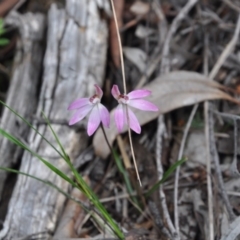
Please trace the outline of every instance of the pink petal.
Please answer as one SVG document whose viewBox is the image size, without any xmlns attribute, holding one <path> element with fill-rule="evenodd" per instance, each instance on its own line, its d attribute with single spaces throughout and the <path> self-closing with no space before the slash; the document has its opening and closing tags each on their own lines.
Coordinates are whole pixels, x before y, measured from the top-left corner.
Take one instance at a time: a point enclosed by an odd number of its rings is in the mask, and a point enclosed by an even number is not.
<svg viewBox="0 0 240 240">
<path fill-rule="evenodd" d="M 101 88 L 96 84 L 94 85 L 96 89 L 96 93 L 100 99 L 102 98 L 103 94 L 103 92 Z"/>
<path fill-rule="evenodd" d="M 121 94 L 117 85 L 113 85 L 111 92 L 113 96 L 117 101 L 118 99 L 120 94 Z"/>
<path fill-rule="evenodd" d="M 68 110 L 71 110 L 80 108 L 86 105 L 90 104 L 89 99 L 90 98 L 81 98 L 79 99 L 78 99 L 74 101 L 69 105 Z"/>
<path fill-rule="evenodd" d="M 142 89 L 138 89 L 140 90 L 135 90 L 127 94 L 127 95 L 129 98 L 130 99 L 142 98 L 150 95 L 151 93 L 151 91 Z"/>
<path fill-rule="evenodd" d="M 135 115 L 132 111 L 131 109 L 127 108 L 129 120 L 129 125 L 132 130 L 139 134 L 141 133 L 141 128 L 139 123 L 138 120 Z"/>
<path fill-rule="evenodd" d="M 114 113 L 114 117 L 115 121 L 118 131 L 119 132 L 121 132 L 123 128 L 124 124 L 124 113 L 122 104 L 119 104 Z"/>
<path fill-rule="evenodd" d="M 150 102 L 143 99 L 133 99 L 128 101 L 128 105 L 129 105 L 135 108 L 146 111 L 157 111 L 159 110 L 157 106 Z"/>
<path fill-rule="evenodd" d="M 69 125 L 72 125 L 78 122 L 79 121 L 81 121 L 90 111 L 93 107 L 95 105 L 86 105 L 76 111 L 70 120 Z"/>
<path fill-rule="evenodd" d="M 97 105 L 95 105 L 90 114 L 88 122 L 87 131 L 88 135 L 90 136 L 95 132 L 99 125 L 101 120 L 100 117 L 99 110 Z"/>
<path fill-rule="evenodd" d="M 100 116 L 100 118 L 102 122 L 105 127 L 109 127 L 110 123 L 110 115 L 106 107 L 100 103 L 98 105 Z"/>
</svg>

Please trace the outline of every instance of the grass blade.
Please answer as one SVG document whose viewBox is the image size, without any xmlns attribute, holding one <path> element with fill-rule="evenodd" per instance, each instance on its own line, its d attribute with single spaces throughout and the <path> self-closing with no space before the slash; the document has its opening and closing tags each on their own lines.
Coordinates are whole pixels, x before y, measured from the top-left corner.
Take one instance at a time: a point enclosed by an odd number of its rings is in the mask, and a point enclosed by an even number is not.
<svg viewBox="0 0 240 240">
<path fill-rule="evenodd" d="M 0 99 L 0 103 L 10 110 L 10 111 L 18 117 L 24 122 L 31 128 L 39 135 L 58 153 L 60 157 L 64 158 L 64 157 L 59 151 L 56 147 L 54 147 L 52 143 L 43 136 L 33 125 L 19 114 L 13 109 L 7 105 L 2 101 Z"/>
<path fill-rule="evenodd" d="M 182 159 L 173 164 L 164 174 L 161 180 L 160 180 L 149 190 L 148 191 L 145 195 L 147 197 L 148 197 L 156 190 L 157 190 L 160 185 L 165 182 L 167 178 L 171 175 L 172 171 L 173 173 L 177 167 L 184 163 L 187 159 L 185 158 Z"/>
<path fill-rule="evenodd" d="M 0 38 L 0 46 L 4 46 L 8 44 L 9 44 L 10 41 L 8 39 L 4 38 Z"/>
<path fill-rule="evenodd" d="M 90 209 L 83 203 L 77 199 L 73 198 L 71 195 L 64 191 L 56 185 L 49 181 L 44 180 L 40 178 L 34 176 L 17 170 L 11 168 L 1 167 L 0 166 L 0 170 L 6 171 L 9 172 L 26 176 L 36 180 L 45 184 L 55 189 L 66 197 L 72 200 L 83 207 L 85 210 L 90 211 Z"/>
<path fill-rule="evenodd" d="M 65 160 L 69 160 L 69 158 L 64 149 L 63 146 L 60 141 L 57 135 L 53 129 L 48 119 L 44 113 L 43 111 L 42 113 L 46 122 L 55 138 L 55 139 L 57 142 L 61 150 Z"/>
<path fill-rule="evenodd" d="M 4 130 L 0 128 L 0 134 L 5 137 L 10 141 L 19 146 L 30 153 L 34 156 L 36 157 L 42 162 L 49 168 L 59 176 L 68 182 L 73 186 L 77 187 L 76 183 L 65 174 L 49 162 L 41 157 L 40 155 L 34 152 L 30 149 L 23 143 L 12 135 L 8 133 Z"/>
<path fill-rule="evenodd" d="M 43 112 L 43 115 L 45 119 L 61 150 L 65 160 L 68 164 L 74 175 L 78 184 L 77 186 L 88 198 L 99 211 L 102 215 L 102 216 L 109 225 L 113 231 L 120 239 L 124 239 L 124 236 L 121 230 L 112 218 L 98 198 L 92 190 L 86 183 L 82 177 L 74 167 L 70 160 L 69 156 L 66 153 L 57 135 L 53 129 L 48 119 Z"/>
</svg>

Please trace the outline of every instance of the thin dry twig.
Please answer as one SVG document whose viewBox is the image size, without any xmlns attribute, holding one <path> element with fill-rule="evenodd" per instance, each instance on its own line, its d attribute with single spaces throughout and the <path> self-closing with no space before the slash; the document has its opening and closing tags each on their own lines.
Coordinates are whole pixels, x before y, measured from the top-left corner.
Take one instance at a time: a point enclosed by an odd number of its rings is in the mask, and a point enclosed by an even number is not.
<svg viewBox="0 0 240 240">
<path fill-rule="evenodd" d="M 158 119 L 158 125 L 156 145 L 156 159 L 158 176 L 158 180 L 161 180 L 163 176 L 163 169 L 161 161 L 162 145 L 162 138 L 165 132 L 166 132 L 166 128 L 164 122 L 163 115 L 161 115 Z M 163 190 L 163 186 L 161 185 L 160 184 L 159 193 L 160 198 L 161 202 L 161 205 L 163 213 L 163 215 L 170 231 L 173 239 L 180 239 L 175 229 L 170 216 L 166 202 L 166 199 L 165 194 Z"/>
<path fill-rule="evenodd" d="M 207 173 L 207 178 L 208 206 L 208 210 L 209 230 L 209 239 L 212 240 L 214 239 L 214 229 L 213 210 L 212 184 L 211 179 L 211 167 L 210 148 L 210 144 L 209 137 L 210 139 L 209 132 L 209 120 L 208 122 L 209 116 L 208 117 L 209 102 L 205 100 L 204 105 L 204 109 L 205 135 L 207 155 L 206 159 Z M 207 34 L 204 34 L 204 61 L 203 70 L 205 75 L 207 76 L 209 72 L 209 60 L 208 56 L 209 44 L 209 39 Z"/>
<path fill-rule="evenodd" d="M 205 135 L 207 155 L 206 159 L 207 173 L 207 182 L 208 202 L 208 210 L 209 230 L 209 239 L 212 240 L 214 239 L 214 229 L 213 210 L 212 184 L 211 179 L 211 167 L 210 148 L 210 144 L 209 137 L 210 139 L 209 132 L 209 115 L 208 117 L 209 102 L 205 100 L 204 105 L 204 117 L 205 127 L 204 125 L 205 131 Z M 203 68 L 204 70 L 204 74 L 207 76 L 209 72 L 209 68 L 208 47 L 209 47 L 208 36 L 209 35 L 205 34 L 204 41 L 204 64 Z"/>
<path fill-rule="evenodd" d="M 12 10 L 16 11 L 17 10 L 28 0 L 18 0 L 17 4 L 14 6 Z"/>
<path fill-rule="evenodd" d="M 239 7 L 233 3 L 229 0 L 223 0 L 223 2 L 229 6 L 231 8 L 236 11 L 240 13 L 240 7 Z"/>
<path fill-rule="evenodd" d="M 159 19 L 158 30 L 159 28 L 159 37 L 158 44 L 161 48 L 162 47 L 165 41 L 165 37 L 167 33 L 168 28 L 168 24 L 163 11 L 161 7 L 160 0 L 154 0 L 152 3 L 152 8 Z"/>
<path fill-rule="evenodd" d="M 197 2 L 199 0 L 189 0 L 186 5 L 185 5 L 174 19 L 172 24 L 168 32 L 166 39 L 164 43 L 162 56 L 162 60 L 160 70 L 161 68 L 161 73 L 168 73 L 170 69 L 169 59 L 170 43 L 172 38 L 181 22 L 186 16 L 191 9 Z"/>
<path fill-rule="evenodd" d="M 161 60 L 161 58 L 160 49 L 157 48 L 154 52 L 153 56 L 151 57 L 150 58 L 150 62 L 146 72 L 147 73 L 143 75 L 140 79 L 136 87 L 136 89 L 138 89 L 142 87 L 146 82 L 147 80 L 153 73 L 159 65 L 159 64 Z"/>
<path fill-rule="evenodd" d="M 210 149 L 209 122 L 209 103 L 207 100 L 204 104 L 204 113 L 205 131 L 206 148 L 207 158 L 206 156 L 207 174 L 207 183 L 208 201 L 208 208 L 209 226 L 209 238 L 210 240 L 214 240 L 214 226 L 213 221 L 214 223 L 213 214 L 213 201 L 212 203 L 213 196 L 212 192 L 211 173 L 211 162 Z"/>
<path fill-rule="evenodd" d="M 239 35 L 240 31 L 240 14 L 239 14 L 237 23 L 233 37 L 230 42 L 229 42 L 224 50 L 218 59 L 216 64 L 214 66 L 209 76 L 212 80 L 216 75 L 223 64 L 229 56 L 232 51 L 234 48 L 238 40 Z"/>
<path fill-rule="evenodd" d="M 222 116 L 220 117 L 230 118 L 234 120 L 240 120 L 240 116 L 228 113 L 225 113 L 219 112 L 215 110 L 210 110 L 217 115 Z"/>
<path fill-rule="evenodd" d="M 226 192 L 224 186 L 224 184 L 221 171 L 219 162 L 219 158 L 215 142 L 214 133 L 214 128 L 213 113 L 211 110 L 209 113 L 209 123 L 210 149 L 211 154 L 214 162 L 216 175 L 217 175 L 220 192 L 226 207 L 227 211 L 229 215 L 230 221 L 233 221 L 236 217 L 233 211 Z M 234 122 L 236 121 L 235 119 Z"/>
</svg>

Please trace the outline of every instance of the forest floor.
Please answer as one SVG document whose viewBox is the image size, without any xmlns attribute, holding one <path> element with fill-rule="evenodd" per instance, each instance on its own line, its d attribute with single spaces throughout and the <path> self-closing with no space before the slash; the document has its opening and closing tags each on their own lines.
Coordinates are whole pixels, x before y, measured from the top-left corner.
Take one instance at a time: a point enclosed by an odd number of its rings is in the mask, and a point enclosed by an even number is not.
<svg viewBox="0 0 240 240">
<path fill-rule="evenodd" d="M 240 4 L 238 0 L 200 0 L 114 0 L 122 42 L 128 91 L 143 87 L 152 90 L 154 103 L 159 107 L 160 115 L 140 112 L 137 116 L 142 126 L 142 131 L 140 135 L 133 133 L 133 145 L 143 187 L 139 187 L 131 157 L 131 153 L 127 132 L 117 136 L 113 146 L 122 162 L 132 189 L 130 192 L 122 173 L 117 167 L 112 156 L 107 157 L 104 161 L 101 156 L 109 155 L 101 150 L 101 140 L 97 139 L 89 140 L 86 157 L 92 158 L 78 170 L 86 174 L 95 192 L 112 216 L 126 231 L 126 240 L 147 239 L 151 240 L 164 239 L 187 239 L 191 240 L 212 239 L 234 239 L 239 234 L 240 214 L 239 132 L 240 54 Z M 111 87 L 115 83 L 122 89 L 123 85 L 122 80 L 120 53 L 114 21 L 111 17 L 108 21 L 109 33 L 109 44 L 104 85 L 105 95 L 103 101 L 110 109 L 114 108 L 118 103 L 110 101 Z M 10 39 L 10 44 L 0 47 L 0 99 L 5 101 L 11 80 L 11 70 L 16 44 L 16 32 L 11 30 L 3 36 Z M 89 239 L 98 236 L 100 230 L 92 222 L 89 216 L 83 215 L 84 223 L 78 225 L 77 237 Z M 179 160 L 183 158 L 187 159 L 150 196 L 146 196 L 147 191 L 158 181 L 162 179 L 165 172 Z M 39 11 L 46 12 L 50 3 L 40 4 L 27 1 L 20 7 L 20 11 Z M 1 222 L 6 214 L 6 206 L 0 208 Z M 4 17 L 8 10 L 1 12 L 4 1 L 0 2 L 0 16 Z M 95 157 L 94 152 L 102 152 Z"/>
</svg>

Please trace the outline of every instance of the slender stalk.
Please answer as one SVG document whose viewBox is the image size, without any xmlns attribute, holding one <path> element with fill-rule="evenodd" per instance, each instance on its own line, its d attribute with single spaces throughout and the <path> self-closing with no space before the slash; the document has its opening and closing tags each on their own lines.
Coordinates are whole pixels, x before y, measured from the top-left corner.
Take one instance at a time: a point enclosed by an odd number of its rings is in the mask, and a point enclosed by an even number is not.
<svg viewBox="0 0 240 240">
<path fill-rule="evenodd" d="M 124 95 L 128 94 L 127 93 L 126 84 L 125 70 L 124 65 L 123 53 L 122 48 L 121 39 L 119 31 L 119 27 L 118 26 L 116 14 L 114 5 L 113 0 L 111 0 L 111 3 L 113 12 L 114 20 L 116 28 L 118 41 L 119 45 L 120 53 L 120 58 L 122 71 L 123 83 L 124 91 Z M 130 128 L 128 123 L 128 131 L 130 146 L 133 160 L 135 169 L 140 186 L 142 186 L 142 185 L 139 174 L 137 166 L 136 161 L 135 155 L 132 142 L 132 138 Z M 126 106 L 127 110 L 127 116 L 128 122 L 129 124 L 128 108 L 127 104 Z"/>
<path fill-rule="evenodd" d="M 131 131 L 128 123 L 128 132 L 130 147 L 131 151 L 134 164 L 135 169 L 137 177 L 137 178 L 139 182 L 140 187 L 142 187 L 142 185 L 139 174 L 138 167 L 137 167 L 135 155 L 133 146 L 132 141 Z M 126 104 L 126 110 L 127 120 L 129 124 L 129 118 L 128 107 Z"/>
<path fill-rule="evenodd" d="M 124 93 L 126 96 L 127 92 L 126 85 L 125 70 L 124 66 L 123 53 L 122 48 L 121 39 L 120 35 L 119 30 L 117 19 L 114 5 L 113 0 L 111 0 L 111 3 L 113 12 L 114 20 L 116 28 L 118 41 L 119 43 L 120 57 L 122 72 L 123 81 Z"/>
<path fill-rule="evenodd" d="M 132 140 L 131 132 L 129 126 L 128 127 L 128 131 L 130 146 L 133 160 L 135 169 L 136 170 L 137 178 L 141 187 L 142 187 L 142 185 L 139 174 L 137 166 L 136 161 L 135 155 L 133 147 Z"/>
</svg>

